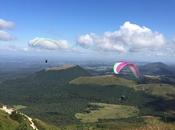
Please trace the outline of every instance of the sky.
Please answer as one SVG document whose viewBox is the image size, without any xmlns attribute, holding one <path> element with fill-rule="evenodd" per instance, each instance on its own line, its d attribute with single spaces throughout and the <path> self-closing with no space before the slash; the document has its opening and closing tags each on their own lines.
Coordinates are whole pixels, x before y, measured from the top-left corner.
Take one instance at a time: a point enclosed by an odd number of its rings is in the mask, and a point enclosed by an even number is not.
<svg viewBox="0 0 175 130">
<path fill-rule="evenodd" d="M 175 31 L 174 27 L 175 21 L 175 0 L 12 0 L 0 0 L 0 55 L 15 56 L 44 56 L 68 58 L 91 59 L 111 60 L 112 59 L 120 60 L 143 61 L 154 61 L 173 62 L 172 58 L 175 57 Z"/>
</svg>

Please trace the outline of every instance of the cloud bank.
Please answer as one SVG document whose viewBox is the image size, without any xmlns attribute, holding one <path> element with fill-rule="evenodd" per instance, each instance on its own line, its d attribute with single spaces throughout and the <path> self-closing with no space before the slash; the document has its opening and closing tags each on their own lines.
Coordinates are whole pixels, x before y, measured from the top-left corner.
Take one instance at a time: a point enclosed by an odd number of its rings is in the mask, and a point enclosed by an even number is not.
<svg viewBox="0 0 175 130">
<path fill-rule="evenodd" d="M 101 36 L 99 36 L 93 33 L 86 34 L 79 37 L 78 38 L 76 42 L 77 44 L 78 45 L 84 48 L 88 48 L 96 50 L 107 51 L 116 51 L 120 53 L 131 51 L 130 52 L 136 51 L 140 51 L 143 49 L 156 49 L 166 44 L 166 40 L 164 36 L 160 33 L 152 30 L 144 26 L 140 26 L 136 24 L 131 23 L 127 21 L 117 30 L 113 32 L 106 32 Z"/>
<path fill-rule="evenodd" d="M 137 57 L 140 56 L 151 56 L 158 57 L 156 56 L 168 57 L 174 55 L 175 55 L 175 39 L 169 40 L 167 40 L 163 34 L 159 32 L 153 30 L 147 27 L 134 24 L 128 21 L 123 23 L 118 30 L 105 32 L 104 31 L 103 35 L 99 35 L 94 33 L 86 33 L 88 34 L 81 35 L 77 38 L 75 42 L 77 44 L 73 45 L 69 45 L 69 43 L 65 40 L 55 40 L 47 38 L 42 38 L 38 37 L 31 40 L 28 43 L 29 48 L 35 48 L 40 50 L 44 49 L 45 50 L 57 50 L 55 51 L 64 50 L 69 50 L 75 52 L 79 52 L 76 54 L 87 54 L 91 55 L 99 53 L 100 54 L 106 54 L 106 52 L 110 52 L 110 54 L 117 53 L 121 54 L 125 54 L 122 56 L 128 56 L 133 55 Z"/>
<path fill-rule="evenodd" d="M 160 33 L 156 31 L 153 31 L 149 28 L 144 26 L 140 26 L 136 24 L 134 24 L 128 21 L 127 21 L 122 25 L 121 25 L 119 29 L 115 31 L 111 32 L 104 32 L 104 34 L 100 36 L 94 33 L 89 33 L 84 35 L 80 35 L 77 39 L 74 48 L 70 47 L 67 41 L 65 40 L 55 40 L 47 38 L 42 38 L 38 37 L 33 39 L 28 42 L 28 45 L 33 48 L 35 48 L 49 50 L 71 49 L 80 49 L 82 48 L 99 52 L 116 52 L 120 53 L 135 52 L 139 52 L 143 50 L 156 50 L 160 48 L 166 44 L 166 40 L 164 36 Z"/>
</svg>

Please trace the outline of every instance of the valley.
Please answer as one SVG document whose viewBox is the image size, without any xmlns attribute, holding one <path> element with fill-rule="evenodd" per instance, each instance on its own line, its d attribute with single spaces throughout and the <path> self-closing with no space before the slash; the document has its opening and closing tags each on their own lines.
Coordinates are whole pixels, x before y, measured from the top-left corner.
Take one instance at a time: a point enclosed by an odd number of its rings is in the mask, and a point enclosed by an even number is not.
<svg viewBox="0 0 175 130">
<path fill-rule="evenodd" d="M 145 77 L 141 83 L 131 77 L 125 77 L 125 73 L 118 75 L 112 75 L 108 73 L 107 75 L 94 75 L 79 65 L 67 66 L 59 67 L 47 68 L 21 78 L 4 80 L 0 85 L 0 101 L 4 104 L 15 107 L 20 112 L 27 114 L 32 118 L 38 129 L 48 130 L 51 128 L 54 130 L 71 129 L 69 130 L 85 129 L 110 130 L 119 129 L 123 130 L 138 129 L 142 130 L 149 126 L 150 130 L 155 129 L 160 129 L 166 127 L 170 130 L 175 128 L 174 120 L 175 122 L 175 84 L 171 82 L 167 83 L 155 76 L 162 76 L 162 74 L 154 73 L 147 71 L 146 75 L 151 75 Z M 173 77 L 173 74 L 166 74 L 164 71 L 164 76 L 169 76 Z M 161 128 L 154 128 L 157 124 Z M 145 73 L 146 69 L 141 73 Z M 10 130 L 16 130 L 16 126 L 15 128 Z"/>
</svg>

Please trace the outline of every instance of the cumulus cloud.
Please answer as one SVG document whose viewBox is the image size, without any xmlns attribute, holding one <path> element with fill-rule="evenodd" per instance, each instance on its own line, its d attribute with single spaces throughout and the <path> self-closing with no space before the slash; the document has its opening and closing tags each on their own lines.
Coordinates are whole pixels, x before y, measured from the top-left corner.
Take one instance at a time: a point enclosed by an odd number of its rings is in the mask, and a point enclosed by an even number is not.
<svg viewBox="0 0 175 130">
<path fill-rule="evenodd" d="M 10 29 L 14 28 L 15 24 L 13 22 L 4 20 L 5 19 L 0 19 L 0 29 Z"/>
<path fill-rule="evenodd" d="M 14 39 L 14 37 L 7 32 L 3 31 L 0 30 L 0 40 L 3 41 L 9 41 Z"/>
<path fill-rule="evenodd" d="M 68 49 L 69 47 L 69 45 L 67 41 L 65 40 L 55 40 L 46 38 L 42 38 L 36 37 L 38 38 L 35 38 L 29 41 L 28 46 L 29 44 L 29 47 L 41 49 L 52 50 L 53 50 Z"/>
<path fill-rule="evenodd" d="M 77 40 L 77 41 L 81 46 L 85 47 L 85 48 L 93 45 L 94 41 L 93 34 L 87 34 L 80 36 Z"/>
<path fill-rule="evenodd" d="M 162 46 L 166 43 L 166 39 L 164 38 L 163 34 L 159 33 L 160 32 L 155 32 L 148 28 L 144 26 L 140 26 L 136 24 L 131 23 L 127 21 L 120 27 L 120 29 L 113 32 L 105 32 L 102 36 L 98 36 L 98 35 L 92 33 L 83 35 L 78 38 L 77 40 L 77 44 L 83 47 L 87 48 L 98 49 L 96 50 L 112 51 L 125 52 L 129 51 L 133 52 L 134 51 L 139 51 L 143 49 L 156 49 Z"/>
<path fill-rule="evenodd" d="M 126 51 L 124 47 L 122 46 L 124 45 L 118 44 L 114 44 L 113 41 L 110 41 L 112 40 L 104 36 L 102 37 L 100 37 L 95 34 L 92 33 L 90 34 L 81 35 L 77 40 L 77 44 L 85 48 L 90 48 L 96 50 L 97 48 L 100 52 L 100 50 L 103 51 L 113 51 L 124 52 Z"/>
</svg>

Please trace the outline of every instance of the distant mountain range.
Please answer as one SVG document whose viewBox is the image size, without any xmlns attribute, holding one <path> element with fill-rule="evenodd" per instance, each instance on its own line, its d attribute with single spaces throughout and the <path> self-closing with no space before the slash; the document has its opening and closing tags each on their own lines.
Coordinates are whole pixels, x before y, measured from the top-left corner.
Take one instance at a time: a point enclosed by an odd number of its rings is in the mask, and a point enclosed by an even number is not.
<svg viewBox="0 0 175 130">
<path fill-rule="evenodd" d="M 157 62 L 153 63 L 150 63 L 139 67 L 141 72 L 141 73 L 145 74 L 156 75 L 161 75 L 172 76 L 173 74 L 173 72 L 171 71 L 169 66 L 161 62 Z"/>
</svg>

